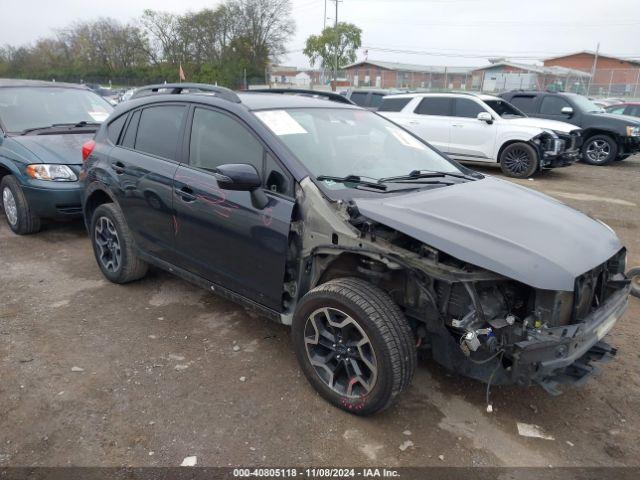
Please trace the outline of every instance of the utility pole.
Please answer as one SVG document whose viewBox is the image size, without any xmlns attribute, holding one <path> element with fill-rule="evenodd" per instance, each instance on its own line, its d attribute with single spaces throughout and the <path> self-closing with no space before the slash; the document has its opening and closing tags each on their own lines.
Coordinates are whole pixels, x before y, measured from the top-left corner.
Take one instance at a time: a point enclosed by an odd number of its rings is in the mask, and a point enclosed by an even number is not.
<svg viewBox="0 0 640 480">
<path fill-rule="evenodd" d="M 334 61 L 333 89 L 331 90 L 335 91 L 337 90 L 338 68 L 338 62 L 339 58 L 338 53 L 339 48 L 340 36 L 338 35 L 336 39 L 336 42 L 334 56 L 335 56 Z M 335 20 L 334 25 L 337 35 L 338 20 L 338 16 L 339 0 L 332 0 L 335 1 Z"/>
<path fill-rule="evenodd" d="M 587 96 L 590 95 L 590 89 L 594 80 L 597 68 L 597 63 L 599 54 L 600 44 L 599 42 L 598 42 L 595 54 L 594 61 L 591 72 L 591 76 L 588 83 L 587 92 Z"/>
<path fill-rule="evenodd" d="M 324 0 L 324 21 L 323 30 L 326 29 L 327 13 L 327 0 Z"/>
</svg>

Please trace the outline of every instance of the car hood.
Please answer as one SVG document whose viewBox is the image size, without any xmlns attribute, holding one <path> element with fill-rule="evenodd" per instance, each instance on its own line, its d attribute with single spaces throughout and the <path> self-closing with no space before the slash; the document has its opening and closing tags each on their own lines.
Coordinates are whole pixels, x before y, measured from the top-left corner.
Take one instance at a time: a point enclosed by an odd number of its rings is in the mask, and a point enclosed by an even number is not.
<svg viewBox="0 0 640 480">
<path fill-rule="evenodd" d="M 30 151 L 37 159 L 41 163 L 76 165 L 82 164 L 82 145 L 93 137 L 93 133 L 72 134 L 66 133 L 57 135 L 25 135 L 12 137 L 12 140 Z"/>
<path fill-rule="evenodd" d="M 609 121 L 615 121 L 622 125 L 636 126 L 640 126 L 640 120 L 636 117 L 628 115 L 621 114 L 603 113 L 592 113 L 589 115 L 596 116 L 601 118 L 603 117 L 609 119 Z"/>
<path fill-rule="evenodd" d="M 354 200 L 361 214 L 375 221 L 390 227 L 461 260 L 539 289 L 573 291 L 576 277 L 605 262 L 623 247 L 611 228 L 550 197 L 503 180 L 488 177 L 484 179 L 436 189 L 405 194 L 384 198 Z"/>
<path fill-rule="evenodd" d="M 507 119 L 510 125 L 519 125 L 525 127 L 534 127 L 568 133 L 574 130 L 580 130 L 577 126 L 569 123 L 539 118 L 527 117 L 517 118 Z"/>
</svg>

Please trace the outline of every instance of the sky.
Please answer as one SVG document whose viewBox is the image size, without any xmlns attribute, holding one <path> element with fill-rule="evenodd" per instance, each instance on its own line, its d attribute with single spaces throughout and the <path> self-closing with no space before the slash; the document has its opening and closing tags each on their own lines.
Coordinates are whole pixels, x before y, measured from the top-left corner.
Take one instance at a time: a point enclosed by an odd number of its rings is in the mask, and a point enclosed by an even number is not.
<svg viewBox="0 0 640 480">
<path fill-rule="evenodd" d="M 356 24 L 363 30 L 363 47 L 358 54 L 358 60 L 363 60 L 367 54 L 369 59 L 428 65 L 471 66 L 487 65 L 489 57 L 508 57 L 515 61 L 531 63 L 543 58 L 584 50 L 595 50 L 599 42 L 601 52 L 616 56 L 640 58 L 640 0 L 352 0 L 339 0 L 338 19 Z M 212 0 L 114 0 L 89 2 L 85 0 L 0 0 L 0 44 L 18 45 L 32 42 L 70 24 L 74 21 L 101 17 L 111 17 L 124 22 L 132 21 L 148 8 L 179 13 L 214 7 L 221 2 Z M 297 28 L 295 36 L 288 45 L 289 54 L 279 63 L 301 67 L 309 66 L 302 52 L 307 37 L 322 30 L 325 20 L 325 0 L 292 0 L 294 18 Z M 335 16 L 335 1 L 327 0 L 327 23 L 333 23 Z"/>
</svg>

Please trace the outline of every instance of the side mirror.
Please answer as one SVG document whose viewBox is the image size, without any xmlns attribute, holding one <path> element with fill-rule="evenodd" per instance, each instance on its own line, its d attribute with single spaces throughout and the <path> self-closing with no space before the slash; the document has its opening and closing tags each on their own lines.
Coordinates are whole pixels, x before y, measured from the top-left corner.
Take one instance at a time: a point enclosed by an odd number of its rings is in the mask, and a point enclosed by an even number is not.
<svg viewBox="0 0 640 480">
<path fill-rule="evenodd" d="M 262 184 L 260 176 L 254 166 L 249 164 L 226 164 L 218 166 L 214 171 L 214 174 L 220 188 L 227 190 L 238 191 L 251 191 L 259 188 Z"/>
<path fill-rule="evenodd" d="M 573 108 L 571 107 L 564 107 L 560 110 L 563 115 L 572 116 L 574 112 Z"/>
<path fill-rule="evenodd" d="M 269 199 L 262 189 L 262 181 L 259 174 L 254 166 L 249 164 L 225 164 L 219 166 L 214 170 L 214 174 L 220 188 L 232 191 L 250 191 L 252 203 L 256 209 L 262 210 L 268 205 Z"/>
<path fill-rule="evenodd" d="M 477 115 L 477 119 L 480 121 L 483 121 L 489 124 L 492 124 L 493 122 L 493 118 L 490 113 L 486 112 L 481 112 Z"/>
</svg>

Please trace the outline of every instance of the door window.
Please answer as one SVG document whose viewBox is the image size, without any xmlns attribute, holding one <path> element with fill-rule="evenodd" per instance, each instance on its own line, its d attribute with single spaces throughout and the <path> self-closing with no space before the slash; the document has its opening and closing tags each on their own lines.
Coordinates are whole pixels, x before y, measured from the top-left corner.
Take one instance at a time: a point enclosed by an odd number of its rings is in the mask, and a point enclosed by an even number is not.
<svg viewBox="0 0 640 480">
<path fill-rule="evenodd" d="M 640 117 L 640 105 L 638 106 L 632 106 L 628 107 L 625 113 L 628 115 L 639 117 Z"/>
<path fill-rule="evenodd" d="M 543 98 L 540 110 L 540 114 L 553 115 L 562 115 L 561 109 L 565 107 L 570 107 L 570 104 L 565 100 L 557 96 L 549 95 Z"/>
<path fill-rule="evenodd" d="M 478 114 L 482 112 L 486 112 L 486 110 L 479 104 L 470 99 L 456 98 L 454 101 L 454 116 L 458 117 L 473 118 L 477 118 Z"/>
<path fill-rule="evenodd" d="M 259 141 L 241 124 L 228 115 L 217 111 L 201 108 L 195 108 L 190 141 L 189 164 L 194 167 L 211 171 L 224 164 L 252 164 L 261 174 L 263 163 L 263 148 Z"/>
<path fill-rule="evenodd" d="M 135 150 L 172 160 L 176 159 L 176 152 L 185 110 L 185 106 L 175 105 L 162 105 L 145 108 L 142 112 L 139 122 L 135 145 Z"/>
<path fill-rule="evenodd" d="M 510 103 L 520 110 L 526 113 L 530 113 L 534 112 L 535 96 L 515 95 L 510 101 Z"/>
<path fill-rule="evenodd" d="M 398 98 L 390 97 L 388 98 L 384 98 L 378 110 L 378 111 L 383 112 L 401 112 L 404 108 L 412 99 L 409 97 L 402 97 Z"/>
<path fill-rule="evenodd" d="M 370 104 L 369 106 L 373 108 L 378 108 L 382 102 L 383 98 L 384 98 L 385 94 L 372 93 L 371 96 Z"/>
<path fill-rule="evenodd" d="M 415 111 L 416 114 L 424 115 L 447 116 L 451 116 L 451 99 L 446 97 L 426 97 L 419 104 Z"/>
<path fill-rule="evenodd" d="M 123 147 L 133 149 L 135 143 L 136 133 L 141 112 L 140 110 L 136 110 L 132 115 L 128 125 L 125 133 L 121 141 L 121 144 Z"/>
<path fill-rule="evenodd" d="M 623 114 L 624 112 L 626 107 L 624 106 L 620 106 L 616 107 L 611 107 L 607 108 L 607 112 L 609 113 L 618 114 Z"/>
</svg>

